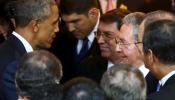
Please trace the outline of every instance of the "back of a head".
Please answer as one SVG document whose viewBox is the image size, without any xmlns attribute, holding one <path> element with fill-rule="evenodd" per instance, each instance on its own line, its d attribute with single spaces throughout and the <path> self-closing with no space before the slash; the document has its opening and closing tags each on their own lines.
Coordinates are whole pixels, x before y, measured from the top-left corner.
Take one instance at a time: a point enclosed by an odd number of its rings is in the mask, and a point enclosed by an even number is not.
<svg viewBox="0 0 175 100">
<path fill-rule="evenodd" d="M 132 35 L 133 33 L 134 40 L 138 41 L 138 34 L 140 30 L 139 26 L 143 20 L 145 16 L 145 14 L 141 12 L 133 12 L 135 13 L 131 13 L 125 16 L 122 21 L 123 24 L 131 24 L 133 26 L 133 30 Z"/>
<path fill-rule="evenodd" d="M 61 0 L 60 5 L 61 5 L 60 8 L 61 16 L 63 14 L 67 14 L 67 15 L 75 13 L 78 14 L 87 14 L 90 9 L 93 8 L 99 8 L 98 5 L 99 7 L 97 0 Z"/>
<path fill-rule="evenodd" d="M 9 2 L 10 5 L 14 5 L 8 10 L 14 10 L 9 12 L 11 12 L 10 17 L 15 19 L 15 22 L 16 26 L 24 27 L 30 23 L 30 21 L 35 20 L 43 20 L 49 16 L 50 14 L 51 16 L 51 6 L 54 4 L 56 4 L 55 0 L 13 0 Z"/>
<path fill-rule="evenodd" d="M 175 64 L 175 52 L 174 54 L 175 48 L 175 30 L 175 21 L 169 20 L 160 20 L 149 24 L 145 29 L 143 40 L 143 45 L 144 53 L 146 53 L 151 49 L 153 53 L 161 63 L 166 64 Z"/>
<path fill-rule="evenodd" d="M 105 72 L 103 76 L 101 81 L 101 85 L 104 90 L 109 98 L 112 100 L 145 100 L 146 98 L 146 83 L 144 78 L 141 72 L 136 68 L 130 65 L 122 64 L 118 64 L 120 65 L 115 65 Z"/>
<path fill-rule="evenodd" d="M 62 99 L 67 100 L 106 100 L 106 96 L 104 92 L 97 83 L 96 83 L 90 79 L 83 77 L 79 77 L 75 78 L 71 80 L 64 84 L 64 98 Z"/>
<path fill-rule="evenodd" d="M 110 11 L 109 11 L 104 14 L 100 17 L 100 21 L 107 23 L 112 23 L 116 22 L 117 24 L 117 28 L 119 29 L 121 25 L 123 17 L 124 17 L 131 12 L 127 11 L 129 10 L 115 9 Z"/>
<path fill-rule="evenodd" d="M 175 20 L 175 17 L 173 13 L 166 11 L 160 10 L 156 10 L 158 11 L 152 11 L 154 12 L 147 13 L 143 21 L 144 25 L 144 27 L 148 27 L 146 26 L 153 22 L 160 20 L 167 20 L 165 19 L 170 20 Z"/>
<path fill-rule="evenodd" d="M 4 28 L 3 29 L 5 33 L 6 31 L 7 36 L 9 36 L 12 32 L 14 29 L 13 23 L 12 23 L 10 19 L 5 16 L 1 15 L 0 16 L 0 28 Z M 0 32 L 2 32 L 1 29 L 0 30 Z"/>
<path fill-rule="evenodd" d="M 140 31 L 138 37 L 140 42 L 141 40 L 142 42 L 143 38 L 145 27 L 147 27 L 150 23 L 160 20 L 175 20 L 175 18 L 174 14 L 167 11 L 159 10 L 155 11 L 152 12 L 148 13 L 147 13 L 144 19 L 140 25 Z"/>
<path fill-rule="evenodd" d="M 20 96 L 25 96 L 29 98 L 31 100 L 55 100 L 55 98 L 59 98 L 56 100 L 60 100 L 58 99 L 61 98 L 61 91 L 60 93 L 61 88 L 59 84 L 60 80 L 62 77 L 62 66 L 59 60 L 52 54 L 46 51 L 42 51 L 42 50 L 40 51 L 36 51 L 29 53 L 25 55 L 24 56 L 20 62 L 16 73 L 16 77 L 17 89 Z"/>
<path fill-rule="evenodd" d="M 10 19 L 5 16 L 1 15 L 0 16 L 0 43 L 3 43 L 7 38 L 8 37 L 9 37 L 12 32 L 13 32 L 14 28 L 13 24 Z"/>
</svg>

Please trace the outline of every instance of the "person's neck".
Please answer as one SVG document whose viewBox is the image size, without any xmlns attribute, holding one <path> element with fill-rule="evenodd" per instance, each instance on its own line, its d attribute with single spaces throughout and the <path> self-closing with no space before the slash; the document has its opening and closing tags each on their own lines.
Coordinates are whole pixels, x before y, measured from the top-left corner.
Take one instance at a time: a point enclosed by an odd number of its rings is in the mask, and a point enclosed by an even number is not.
<svg viewBox="0 0 175 100">
<path fill-rule="evenodd" d="M 154 74 L 156 78 L 160 80 L 161 79 L 169 73 L 174 70 L 175 70 L 175 65 L 159 64 L 155 65 L 154 65 L 150 71 Z"/>
<path fill-rule="evenodd" d="M 34 45 L 33 40 L 34 36 L 32 32 L 27 28 L 23 27 L 25 28 L 22 28 L 16 27 L 15 31 L 27 41 L 32 47 L 34 49 L 35 46 Z"/>
<path fill-rule="evenodd" d="M 144 62 L 140 60 L 137 61 L 132 64 L 132 65 L 137 68 L 138 68 L 144 64 Z"/>
</svg>

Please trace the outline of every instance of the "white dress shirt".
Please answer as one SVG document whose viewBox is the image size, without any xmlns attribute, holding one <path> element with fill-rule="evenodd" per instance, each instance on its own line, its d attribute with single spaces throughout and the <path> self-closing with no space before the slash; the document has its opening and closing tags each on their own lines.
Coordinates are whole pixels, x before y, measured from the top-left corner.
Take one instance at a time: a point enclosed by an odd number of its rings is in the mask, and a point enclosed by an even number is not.
<svg viewBox="0 0 175 100">
<path fill-rule="evenodd" d="M 26 40 L 16 32 L 14 31 L 13 30 L 12 34 L 19 39 L 22 43 L 27 53 L 34 51 L 33 50 L 32 46 L 31 46 L 27 40 Z"/>
<path fill-rule="evenodd" d="M 88 50 L 90 48 L 95 38 L 95 34 L 94 34 L 97 30 L 99 25 L 100 13 L 96 24 L 94 28 L 88 36 L 87 35 L 88 41 Z M 83 44 L 83 40 L 81 39 L 79 39 L 77 45 L 77 54 L 79 54 Z"/>
<path fill-rule="evenodd" d="M 159 79 L 159 83 L 162 87 L 170 77 L 175 74 L 175 70 L 173 71 L 172 71 L 165 76 L 160 80 Z"/>
<path fill-rule="evenodd" d="M 115 65 L 112 63 L 112 62 L 108 60 L 107 70 L 108 69 L 110 68 Z"/>
<path fill-rule="evenodd" d="M 144 64 L 142 65 L 138 68 L 140 70 L 144 77 L 147 77 L 145 76 L 149 73 L 149 69 L 146 68 Z"/>
</svg>

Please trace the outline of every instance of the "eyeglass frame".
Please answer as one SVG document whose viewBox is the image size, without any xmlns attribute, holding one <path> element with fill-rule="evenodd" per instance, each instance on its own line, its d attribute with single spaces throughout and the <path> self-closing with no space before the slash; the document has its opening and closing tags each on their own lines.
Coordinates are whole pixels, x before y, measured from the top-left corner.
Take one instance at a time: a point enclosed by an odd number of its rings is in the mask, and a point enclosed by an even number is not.
<svg viewBox="0 0 175 100">
<path fill-rule="evenodd" d="M 118 45 L 121 48 L 122 49 L 122 48 L 128 48 L 128 45 L 135 44 L 136 45 L 136 44 L 139 44 L 144 42 L 138 41 L 138 42 L 134 42 L 134 43 L 123 43 L 123 42 L 118 42 L 117 38 L 115 38 L 115 43 L 116 43 L 116 45 Z M 123 47 L 121 48 L 121 47 Z M 126 47 L 127 46 L 127 47 Z"/>
<path fill-rule="evenodd" d="M 107 36 L 109 35 L 108 32 L 102 32 L 99 30 L 98 30 L 94 32 L 95 36 L 97 39 L 100 38 L 101 35 L 105 40 L 109 41 L 109 40 L 117 38 L 115 37 L 116 36 L 112 37 Z M 98 35 L 98 33 L 99 33 L 99 34 Z"/>
</svg>

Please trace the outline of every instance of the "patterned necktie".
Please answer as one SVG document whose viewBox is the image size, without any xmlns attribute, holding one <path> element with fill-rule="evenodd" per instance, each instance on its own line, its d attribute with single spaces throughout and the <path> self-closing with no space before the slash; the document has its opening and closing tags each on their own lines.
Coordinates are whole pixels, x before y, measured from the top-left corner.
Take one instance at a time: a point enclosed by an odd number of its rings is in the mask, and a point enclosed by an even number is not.
<svg viewBox="0 0 175 100">
<path fill-rule="evenodd" d="M 84 38 L 86 39 L 83 39 L 83 42 L 82 47 L 78 55 L 76 52 L 75 58 L 75 62 L 78 63 L 85 57 L 88 51 L 88 38 Z"/>
</svg>

